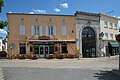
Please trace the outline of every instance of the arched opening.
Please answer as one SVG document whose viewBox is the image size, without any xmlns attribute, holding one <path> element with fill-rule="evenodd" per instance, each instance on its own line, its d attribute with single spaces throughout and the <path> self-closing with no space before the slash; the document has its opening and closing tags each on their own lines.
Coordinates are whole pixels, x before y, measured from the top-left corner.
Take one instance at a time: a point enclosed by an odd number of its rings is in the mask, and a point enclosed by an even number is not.
<svg viewBox="0 0 120 80">
<path fill-rule="evenodd" d="M 96 57 L 96 38 L 95 31 L 90 27 L 85 27 L 82 32 L 82 52 L 83 58 L 89 58 Z"/>
</svg>

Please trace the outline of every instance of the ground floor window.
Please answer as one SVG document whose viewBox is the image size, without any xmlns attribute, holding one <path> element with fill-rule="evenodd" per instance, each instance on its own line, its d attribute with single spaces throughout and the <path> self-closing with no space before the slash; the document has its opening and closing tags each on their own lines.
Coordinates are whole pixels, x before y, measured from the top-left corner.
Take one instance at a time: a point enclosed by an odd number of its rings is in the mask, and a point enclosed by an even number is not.
<svg viewBox="0 0 120 80">
<path fill-rule="evenodd" d="M 67 47 L 67 43 L 63 43 L 61 47 L 62 47 L 62 53 L 68 53 Z"/>
<path fill-rule="evenodd" d="M 49 54 L 53 54 L 54 52 L 54 45 L 49 45 Z"/>
<path fill-rule="evenodd" d="M 25 43 L 20 43 L 19 46 L 20 50 L 20 54 L 26 54 L 26 47 Z"/>
</svg>

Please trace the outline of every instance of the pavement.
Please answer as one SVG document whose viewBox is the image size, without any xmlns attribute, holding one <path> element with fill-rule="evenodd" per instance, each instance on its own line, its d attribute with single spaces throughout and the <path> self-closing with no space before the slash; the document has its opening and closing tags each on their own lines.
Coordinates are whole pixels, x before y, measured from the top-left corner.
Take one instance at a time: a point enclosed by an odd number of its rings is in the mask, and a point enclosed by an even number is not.
<svg viewBox="0 0 120 80">
<path fill-rule="evenodd" d="M 61 80 L 68 80 L 72 80 L 73 75 L 75 75 L 79 74 L 80 76 L 73 80 L 78 80 L 79 77 L 80 79 L 81 80 L 120 80 L 120 79 L 116 78 L 118 79 L 107 78 L 109 79 L 99 79 L 95 77 L 92 77 L 96 75 L 93 75 L 94 73 L 96 73 L 100 74 L 104 72 L 104 73 L 108 73 L 106 75 L 112 76 L 113 74 L 113 77 L 116 77 L 112 72 L 113 69 L 118 69 L 119 60 L 119 56 L 113 56 L 109 58 L 108 57 L 92 58 L 80 58 L 79 60 L 77 59 L 42 59 L 32 60 L 26 59 L 22 60 L 16 59 L 10 60 L 4 59 L 0 59 L 0 67 L 3 68 L 4 74 L 5 74 L 5 78 L 9 78 L 4 80 L 33 80 L 32 77 L 37 79 L 34 79 L 37 80 L 59 80 L 60 76 L 57 76 L 59 77 L 57 79 L 53 78 L 49 79 L 47 78 L 43 79 L 38 79 L 40 76 L 39 74 L 41 74 L 45 77 L 42 73 L 46 72 L 45 73 L 46 76 L 47 74 L 47 77 L 51 77 L 52 76 L 57 75 L 61 75 L 61 76 L 66 75 L 65 77 L 65 78 L 61 78 Z M 19 75 L 23 76 L 24 78 L 25 79 L 20 79 Z M 13 75 L 14 76 L 18 76 L 17 79 L 14 79 Z M 72 79 L 69 79 L 67 76 L 70 76 L 71 78 Z M 25 77 L 29 76 L 32 78 L 27 78 Z M 58 74 L 56 74 L 57 73 L 53 71 L 58 71 Z M 84 78 L 84 75 L 88 76 Z M 50 74 L 50 73 L 53 73 L 55 75 Z M 90 76 L 89 75 L 91 72 L 92 74 Z M 97 76 L 100 78 L 101 75 Z M 34 74 L 31 73 L 32 71 Z M 70 71 L 72 71 L 73 69 L 73 72 Z M 38 71 L 38 74 L 36 74 L 37 73 Z M 48 72 L 49 72 L 49 74 L 47 73 Z M 71 72 L 71 74 L 69 73 L 70 72 Z M 49 70 L 47 71 L 45 70 Z M 28 73 L 29 71 L 30 73 Z M 102 76 L 104 76 L 103 74 Z M 79 72 L 76 72 L 77 71 Z M 87 73 L 88 72 L 90 73 Z M 25 75 L 22 75 L 23 74 Z"/>
<path fill-rule="evenodd" d="M 83 69 L 77 69 L 73 68 L 75 69 L 69 68 L 60 69 L 44 68 L 24 68 L 22 67 L 18 68 L 20 67 L 15 68 L 11 67 L 13 68 L 8 67 L 7 68 L 3 68 L 4 70 L 5 78 L 6 76 L 5 80 L 120 80 L 120 77 L 114 74 L 110 71 L 99 70 Z"/>
<path fill-rule="evenodd" d="M 3 72 L 3 70 L 0 66 L 0 80 L 4 80 L 5 78 Z"/>
</svg>

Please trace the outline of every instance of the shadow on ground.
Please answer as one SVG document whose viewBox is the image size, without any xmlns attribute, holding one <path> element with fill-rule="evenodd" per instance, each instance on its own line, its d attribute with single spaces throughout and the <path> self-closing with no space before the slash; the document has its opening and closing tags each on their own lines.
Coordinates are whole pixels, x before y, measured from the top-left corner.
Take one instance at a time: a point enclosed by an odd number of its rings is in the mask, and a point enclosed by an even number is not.
<svg viewBox="0 0 120 80">
<path fill-rule="evenodd" d="M 95 76 L 93 76 L 99 79 L 97 80 L 120 80 L 120 76 L 117 75 L 111 71 L 101 71 L 98 73 L 94 73 Z"/>
</svg>

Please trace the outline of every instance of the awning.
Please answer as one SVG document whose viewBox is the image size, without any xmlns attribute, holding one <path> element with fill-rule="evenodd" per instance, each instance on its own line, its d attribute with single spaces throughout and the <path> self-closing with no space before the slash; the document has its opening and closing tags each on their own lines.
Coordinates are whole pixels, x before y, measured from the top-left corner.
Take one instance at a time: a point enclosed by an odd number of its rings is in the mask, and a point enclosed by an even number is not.
<svg viewBox="0 0 120 80">
<path fill-rule="evenodd" d="M 29 40 L 29 42 L 76 42 L 76 40 Z"/>
<path fill-rule="evenodd" d="M 119 47 L 119 46 L 118 42 L 107 42 L 113 47 Z"/>
</svg>

